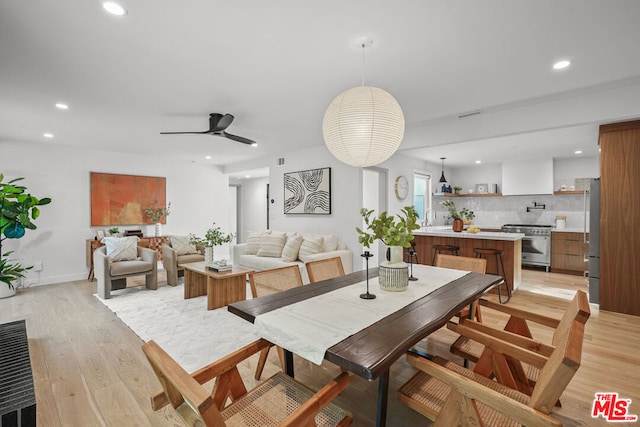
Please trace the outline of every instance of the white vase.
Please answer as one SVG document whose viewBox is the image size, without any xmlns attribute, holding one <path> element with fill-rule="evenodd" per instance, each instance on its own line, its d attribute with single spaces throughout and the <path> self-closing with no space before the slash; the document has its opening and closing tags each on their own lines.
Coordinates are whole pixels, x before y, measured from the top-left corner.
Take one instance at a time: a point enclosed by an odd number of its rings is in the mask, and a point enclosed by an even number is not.
<svg viewBox="0 0 640 427">
<path fill-rule="evenodd" d="M 155 237 L 161 237 L 162 235 L 162 224 L 158 222 L 158 223 L 155 224 Z"/>
<path fill-rule="evenodd" d="M 7 298 L 15 295 L 16 293 L 15 283 L 13 287 L 9 287 L 6 283 L 2 282 L 4 283 L 0 283 L 0 299 L 5 298 Z"/>
<path fill-rule="evenodd" d="M 211 246 L 206 246 L 204 249 L 204 254 L 205 258 L 204 263 L 205 261 L 205 266 L 211 265 L 213 262 L 214 255 L 213 247 Z"/>
<path fill-rule="evenodd" d="M 400 246 L 392 246 L 388 248 L 388 259 L 380 263 L 379 268 L 379 286 L 381 290 L 396 292 L 406 291 L 408 287 L 408 266 L 403 260 L 403 252 L 404 248 Z"/>
</svg>

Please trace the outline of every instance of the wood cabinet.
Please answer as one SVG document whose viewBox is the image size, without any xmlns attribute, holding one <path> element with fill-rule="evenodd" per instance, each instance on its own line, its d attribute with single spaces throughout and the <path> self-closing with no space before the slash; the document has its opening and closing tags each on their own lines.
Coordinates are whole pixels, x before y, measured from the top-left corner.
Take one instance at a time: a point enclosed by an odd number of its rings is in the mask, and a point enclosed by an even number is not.
<svg viewBox="0 0 640 427">
<path fill-rule="evenodd" d="M 599 141 L 601 150 L 600 165 L 601 178 L 600 221 L 600 270 L 599 293 L 600 309 L 634 315 L 640 315 L 640 194 L 638 187 L 640 180 L 640 120 L 631 121 L 600 126 L 600 137 Z"/>
<path fill-rule="evenodd" d="M 551 268 L 552 272 L 580 275 L 583 275 L 588 269 L 588 263 L 584 261 L 588 255 L 588 245 L 585 241 L 584 233 L 574 232 L 561 232 L 555 231 L 552 233 L 551 248 Z"/>
</svg>

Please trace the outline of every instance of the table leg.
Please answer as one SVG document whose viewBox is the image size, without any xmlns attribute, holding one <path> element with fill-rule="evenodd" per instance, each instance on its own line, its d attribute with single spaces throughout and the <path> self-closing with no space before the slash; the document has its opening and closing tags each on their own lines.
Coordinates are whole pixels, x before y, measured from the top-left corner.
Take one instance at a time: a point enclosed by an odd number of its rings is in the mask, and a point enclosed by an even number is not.
<svg viewBox="0 0 640 427">
<path fill-rule="evenodd" d="M 383 427 L 386 425 L 387 407 L 388 396 L 389 380 L 389 369 L 379 376 L 378 381 L 378 401 L 377 405 L 376 426 L 379 427 Z"/>
<path fill-rule="evenodd" d="M 284 350 L 285 366 L 285 373 L 289 376 L 293 378 L 294 376 L 294 369 L 293 354 L 290 350 L 283 349 Z"/>
</svg>

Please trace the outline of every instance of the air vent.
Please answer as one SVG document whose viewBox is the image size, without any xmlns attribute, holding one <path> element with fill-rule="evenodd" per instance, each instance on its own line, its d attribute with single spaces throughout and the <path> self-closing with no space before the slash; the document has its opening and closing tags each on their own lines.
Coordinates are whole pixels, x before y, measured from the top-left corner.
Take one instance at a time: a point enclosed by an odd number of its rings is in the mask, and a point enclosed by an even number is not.
<svg viewBox="0 0 640 427">
<path fill-rule="evenodd" d="M 286 160 L 282 157 L 283 158 L 278 158 L 277 161 L 277 165 L 284 165 L 285 161 Z"/>
<path fill-rule="evenodd" d="M 479 115 L 483 113 L 483 111 L 482 110 L 478 110 L 476 111 L 475 111 L 463 113 L 457 116 L 460 119 L 468 118 L 469 117 Z"/>
</svg>

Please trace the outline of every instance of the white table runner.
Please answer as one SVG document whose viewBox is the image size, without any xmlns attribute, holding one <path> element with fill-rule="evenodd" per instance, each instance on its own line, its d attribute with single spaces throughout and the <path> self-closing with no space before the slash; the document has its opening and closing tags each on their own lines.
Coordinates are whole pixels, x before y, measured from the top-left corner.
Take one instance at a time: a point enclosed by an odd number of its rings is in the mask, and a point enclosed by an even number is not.
<svg viewBox="0 0 640 427">
<path fill-rule="evenodd" d="M 349 286 L 277 309 L 256 317 L 254 323 L 254 333 L 314 363 L 320 365 L 328 348 L 445 285 L 469 273 L 470 272 L 420 265 L 413 265 L 413 274 L 419 280 L 410 282 L 406 292 L 389 292 L 380 290 L 377 277 L 369 279 L 369 291 L 378 297 L 372 300 L 361 299 L 359 295 L 366 292 L 366 281 Z"/>
</svg>

